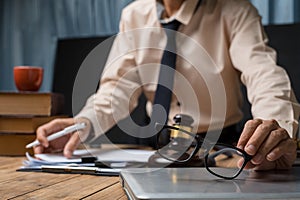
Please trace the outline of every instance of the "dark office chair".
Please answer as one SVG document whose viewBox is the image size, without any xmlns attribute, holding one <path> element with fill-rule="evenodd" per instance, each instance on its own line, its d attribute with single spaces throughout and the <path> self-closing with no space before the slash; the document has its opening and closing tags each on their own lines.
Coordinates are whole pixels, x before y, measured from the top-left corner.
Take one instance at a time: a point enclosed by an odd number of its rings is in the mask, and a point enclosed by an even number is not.
<svg viewBox="0 0 300 200">
<path fill-rule="evenodd" d="M 292 86 L 294 89 L 298 102 L 300 99 L 300 43 L 300 23 L 295 24 L 283 25 L 274 25 L 266 26 L 265 29 L 270 39 L 269 45 L 276 49 L 278 53 L 278 64 L 284 68 L 287 72 L 290 77 Z"/>
<path fill-rule="evenodd" d="M 87 98 L 97 90 L 98 82 L 92 82 L 93 87 L 85 88 L 75 100 L 72 99 L 73 89 L 76 76 L 79 69 L 86 57 L 95 47 L 101 43 L 107 41 L 108 37 L 93 37 L 91 38 L 58 39 L 57 46 L 54 70 L 54 75 L 52 91 L 64 94 L 65 98 L 65 107 L 64 114 L 71 116 L 76 115 L 84 105 Z M 118 126 L 114 126 L 107 134 L 109 141 L 104 137 L 99 138 L 95 143 L 105 143 L 111 141 L 115 143 L 132 144 L 140 144 L 147 145 L 147 141 L 129 135 L 123 132 Z M 94 77 L 86 77 L 87 81 L 99 80 L 108 55 L 110 50 L 111 44 L 104 46 L 107 48 L 100 48 L 99 55 L 101 54 L 101 58 L 97 60 L 97 69 L 90 69 L 94 71 L 90 74 Z M 147 124 L 148 120 L 145 109 L 146 99 L 144 95 L 141 95 L 138 106 L 131 115 L 134 122 L 141 126 Z M 129 119 L 128 117 L 120 122 L 121 123 L 126 124 Z M 135 132 L 139 130 L 131 130 Z"/>
<path fill-rule="evenodd" d="M 83 38 L 63 39 L 59 39 L 57 42 L 56 55 L 54 69 L 54 76 L 52 88 L 52 91 L 64 94 L 65 99 L 65 103 L 64 114 L 69 115 L 67 116 L 72 116 L 78 113 L 80 109 L 72 111 L 72 95 L 74 83 L 77 73 L 82 63 L 88 54 L 99 44 L 109 37 L 94 37 L 92 38 Z M 96 91 L 97 83 L 95 83 L 95 88 L 91 88 L 89 92 L 91 94 Z M 99 63 L 99 66 L 104 66 L 106 60 L 103 60 L 102 63 Z M 105 48 L 103 53 L 107 56 L 109 49 L 105 52 Z M 81 102 L 81 108 L 84 104 L 84 102 Z"/>
<path fill-rule="evenodd" d="M 299 102 L 300 98 L 300 23 L 295 24 L 279 25 L 269 25 L 264 27 L 267 34 L 269 38 L 269 45 L 277 51 L 277 55 L 278 65 L 282 66 L 287 72 L 290 78 L 292 87 L 293 87 L 296 97 Z M 244 100 L 245 102 L 243 110 L 244 112 L 244 118 L 241 123 L 241 127 L 247 120 L 252 118 L 251 111 L 251 106 L 247 99 L 246 94 L 246 88 L 242 86 L 242 91 L 244 95 Z"/>
</svg>

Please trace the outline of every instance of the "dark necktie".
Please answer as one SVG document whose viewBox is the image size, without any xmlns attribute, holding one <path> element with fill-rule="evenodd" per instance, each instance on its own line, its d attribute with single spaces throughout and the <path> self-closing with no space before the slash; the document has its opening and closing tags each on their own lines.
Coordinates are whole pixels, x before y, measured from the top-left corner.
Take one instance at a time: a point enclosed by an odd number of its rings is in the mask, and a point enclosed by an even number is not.
<svg viewBox="0 0 300 200">
<path fill-rule="evenodd" d="M 176 33 L 181 23 L 175 19 L 168 23 L 162 23 L 163 28 L 165 28 L 167 37 L 167 44 L 162 57 L 159 76 L 157 89 L 156 90 L 154 101 L 153 105 L 157 104 L 161 105 L 164 109 L 167 115 L 166 117 L 160 112 L 154 109 L 153 110 L 151 119 L 153 120 L 154 126 L 156 122 L 166 124 L 168 120 L 168 116 L 170 108 L 170 104 L 172 95 L 173 83 L 175 70 L 176 60 Z M 195 12 L 199 7 L 202 1 L 203 0 L 199 0 L 194 11 Z"/>
<path fill-rule="evenodd" d="M 176 20 L 174 20 L 166 24 L 162 24 L 162 26 L 166 29 L 170 29 L 165 31 L 167 36 L 167 44 L 162 57 L 159 76 L 157 89 L 156 90 L 154 101 L 154 105 L 157 104 L 161 105 L 165 110 L 168 118 L 170 108 L 170 104 L 172 95 L 173 84 L 176 61 L 176 40 L 175 42 L 176 34 L 176 29 L 177 31 L 180 24 L 181 23 Z M 162 115 L 154 116 L 156 115 L 155 110 L 152 115 L 153 119 L 158 120 L 157 122 L 165 124 L 165 122 L 166 124 L 168 119 L 169 118 L 163 119 L 160 117 Z"/>
<path fill-rule="evenodd" d="M 166 113 L 166 117 L 160 110 L 153 108 L 151 120 L 153 124 L 151 125 L 154 129 L 155 133 L 155 129 L 154 127 L 156 122 L 163 124 L 166 124 L 168 120 L 168 116 L 170 108 L 170 104 L 172 95 L 173 83 L 175 70 L 176 60 L 176 40 L 175 42 L 176 35 L 176 31 L 181 23 L 176 20 L 174 20 L 166 24 L 161 24 L 166 30 L 167 40 L 167 44 L 162 57 L 159 74 L 158 83 L 156 91 L 153 105 L 157 104 L 162 106 Z"/>
</svg>

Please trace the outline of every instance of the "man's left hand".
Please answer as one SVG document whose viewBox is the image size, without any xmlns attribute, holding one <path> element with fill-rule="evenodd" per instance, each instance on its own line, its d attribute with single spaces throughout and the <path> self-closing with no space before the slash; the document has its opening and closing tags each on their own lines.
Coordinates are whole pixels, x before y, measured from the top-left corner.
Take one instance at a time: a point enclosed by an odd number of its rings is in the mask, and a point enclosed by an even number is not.
<svg viewBox="0 0 300 200">
<path fill-rule="evenodd" d="M 268 120 L 255 119 L 247 121 L 245 125 L 237 145 L 240 148 L 246 151 L 248 154 L 253 156 L 252 160 L 248 162 L 245 168 L 248 169 L 252 168 L 255 170 L 286 169 L 291 168 L 295 160 L 297 155 L 296 151 L 297 147 L 296 141 L 293 140 L 285 129 L 280 127 L 280 126 L 276 120 Z"/>
</svg>

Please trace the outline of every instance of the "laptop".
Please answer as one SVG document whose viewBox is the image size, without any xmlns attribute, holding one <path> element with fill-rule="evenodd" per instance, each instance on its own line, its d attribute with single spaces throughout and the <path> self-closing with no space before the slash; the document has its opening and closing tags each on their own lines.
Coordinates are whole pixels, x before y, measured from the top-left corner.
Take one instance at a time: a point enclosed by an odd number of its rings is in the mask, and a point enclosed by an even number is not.
<svg viewBox="0 0 300 200">
<path fill-rule="evenodd" d="M 300 199 L 300 167 L 296 167 L 291 170 L 283 171 L 279 171 L 257 172 L 244 170 L 235 180 L 226 180 L 216 177 L 211 174 L 204 168 L 152 168 L 124 169 L 120 174 L 120 180 L 123 188 L 130 200 L 160 199 L 164 200 L 187 199 Z"/>
</svg>

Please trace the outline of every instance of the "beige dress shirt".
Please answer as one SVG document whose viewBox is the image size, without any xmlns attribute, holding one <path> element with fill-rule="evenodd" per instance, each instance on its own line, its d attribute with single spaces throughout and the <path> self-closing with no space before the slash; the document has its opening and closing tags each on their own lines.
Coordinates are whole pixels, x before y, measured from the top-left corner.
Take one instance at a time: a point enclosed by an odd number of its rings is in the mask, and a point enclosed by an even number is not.
<svg viewBox="0 0 300 200">
<path fill-rule="evenodd" d="M 241 108 L 243 103 L 240 88 L 242 82 L 247 88 L 248 98 L 252 105 L 252 114 L 254 118 L 269 119 L 277 119 L 279 124 L 287 130 L 291 136 L 295 135 L 300 110 L 293 93 L 288 75 L 282 68 L 276 65 L 276 52 L 267 45 L 267 38 L 261 24 L 261 18 L 255 8 L 246 0 L 203 0 L 200 7 L 196 10 L 197 0 L 186 0 L 176 14 L 172 17 L 181 22 L 177 39 L 177 58 L 172 101 L 169 116 L 171 124 L 174 114 L 181 113 L 191 115 L 195 121 L 194 126 L 195 132 L 202 132 L 222 128 L 239 122 L 243 115 Z M 128 116 L 131 111 L 136 107 L 139 95 L 144 92 L 149 102 L 153 102 L 159 73 L 159 65 L 166 42 L 166 36 L 158 18 L 157 0 L 139 0 L 132 3 L 123 10 L 120 25 L 120 32 L 115 40 L 101 78 L 100 87 L 96 94 L 91 96 L 82 110 L 76 117 L 86 117 L 92 122 L 95 138 L 105 132 L 122 119 Z M 151 103 L 147 107 L 151 117 Z"/>
</svg>

